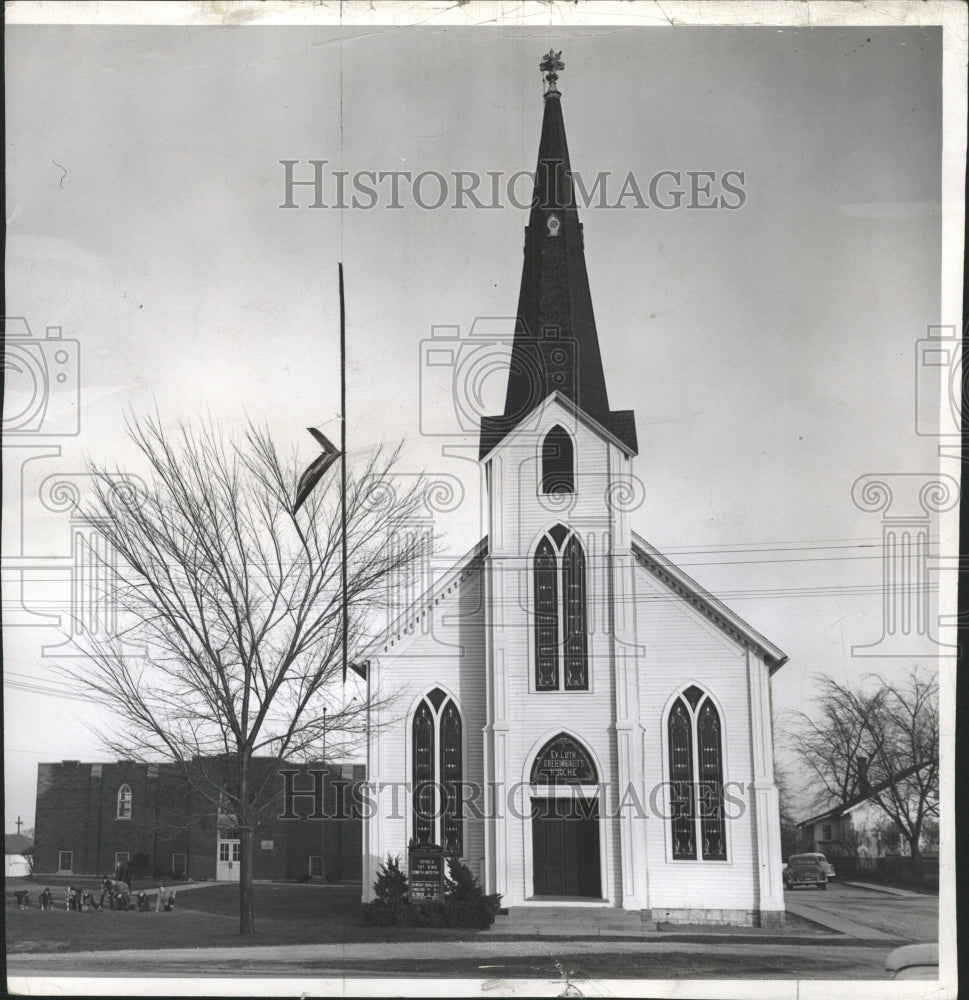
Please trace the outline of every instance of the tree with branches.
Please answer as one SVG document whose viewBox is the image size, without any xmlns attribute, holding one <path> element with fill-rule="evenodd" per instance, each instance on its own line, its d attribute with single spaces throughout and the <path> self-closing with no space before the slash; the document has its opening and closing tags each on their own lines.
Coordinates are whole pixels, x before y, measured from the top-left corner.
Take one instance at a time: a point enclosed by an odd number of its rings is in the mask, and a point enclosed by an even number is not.
<svg viewBox="0 0 969 1000">
<path fill-rule="evenodd" d="M 393 582 L 406 572 L 427 540 L 411 529 L 421 515 L 423 481 L 394 476 L 397 454 L 378 450 L 348 471 L 344 513 L 338 489 L 319 487 L 294 510 L 300 467 L 295 454 L 284 462 L 267 432 L 250 423 L 240 436 L 229 438 L 213 423 L 166 432 L 156 418 L 131 418 L 127 430 L 148 473 L 140 481 L 122 471 L 88 463 L 93 495 L 79 513 L 107 542 L 99 559 L 110 566 L 119 625 L 111 634 L 85 632 L 79 640 L 87 657 L 82 668 L 62 668 L 87 696 L 95 698 L 117 723 L 98 733 L 107 750 L 124 759 L 169 762 L 200 797 L 237 829 L 240 842 L 240 934 L 254 934 L 255 914 L 252 890 L 253 829 L 278 800 L 279 762 L 318 759 L 321 747 L 362 738 L 372 707 L 365 697 L 344 697 L 344 615 L 349 657 L 366 642 L 393 596 Z M 346 593 L 341 581 L 343 520 L 346 528 Z"/>
<path fill-rule="evenodd" d="M 850 687 L 825 676 L 819 680 L 819 693 L 813 701 L 814 711 L 794 713 L 788 736 L 789 746 L 813 780 L 817 805 L 827 808 L 851 806 L 867 799 L 876 804 L 907 840 L 912 858 L 919 858 L 922 834 L 927 820 L 938 816 L 939 778 L 939 718 L 937 681 L 913 666 L 902 681 L 892 683 L 870 676 L 866 687 Z"/>
</svg>

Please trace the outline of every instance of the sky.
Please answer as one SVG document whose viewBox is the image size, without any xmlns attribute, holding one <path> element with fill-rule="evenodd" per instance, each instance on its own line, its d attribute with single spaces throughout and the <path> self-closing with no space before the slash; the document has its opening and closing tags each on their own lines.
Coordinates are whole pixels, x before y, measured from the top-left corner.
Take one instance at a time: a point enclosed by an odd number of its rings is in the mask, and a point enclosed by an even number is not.
<svg viewBox="0 0 969 1000">
<path fill-rule="evenodd" d="M 938 553 L 939 524 L 927 518 L 910 488 L 958 469 L 939 453 L 939 370 L 919 361 L 928 327 L 960 322 L 942 300 L 942 32 L 937 27 L 215 27 L 7 26 L 7 317 L 23 317 L 31 331 L 14 334 L 9 320 L 3 460 L 5 817 L 32 825 L 37 761 L 103 758 L 90 726 L 102 725 L 97 708 L 58 695 L 51 650 L 70 597 L 71 521 L 54 485 L 65 477 L 82 490 L 86 457 L 138 471 L 124 434 L 124 414 L 157 412 L 166 426 L 211 415 L 231 430 L 251 419 L 267 425 L 283 450 L 315 448 L 306 427 L 339 433 L 337 261 L 344 262 L 347 296 L 348 442 L 353 454 L 401 442 L 403 468 L 456 486 L 455 499 L 439 518 L 443 564 L 464 554 L 481 536 L 478 439 L 454 405 L 465 375 L 425 363 L 432 329 L 466 339 L 476 318 L 488 318 L 492 338 L 474 349 L 499 357 L 511 336 L 527 211 L 503 196 L 497 208 L 455 207 L 455 172 L 499 173 L 534 170 L 542 115 L 542 54 L 562 50 L 560 83 L 572 168 L 588 180 L 609 171 L 609 199 L 579 209 L 610 405 L 636 411 L 640 502 L 631 525 L 791 657 L 772 681 L 779 736 L 788 713 L 808 706 L 820 674 L 855 683 L 869 673 L 896 676 L 915 662 L 936 670 L 941 660 L 930 635 L 860 657 L 852 647 L 876 643 L 882 634 L 882 511 L 861 509 L 852 485 L 863 476 L 893 474 L 894 506 L 887 513 L 928 531 Z M 736 208 L 638 206 L 634 196 L 615 206 L 623 179 L 631 172 L 644 192 L 660 172 L 712 171 L 714 195 L 728 172 L 742 173 L 743 204 Z M 381 184 L 376 206 L 333 208 L 335 171 L 435 171 L 448 185 L 448 201 L 404 182 L 398 208 Z M 20 371 L 10 372 L 10 342 L 52 376 L 48 409 L 38 415 Z M 284 160 L 296 161 L 294 178 L 312 178 L 311 160 L 324 160 L 328 208 L 313 208 L 308 186 L 286 201 Z M 496 370 L 481 385 L 486 413 L 501 408 L 504 373 Z"/>
</svg>

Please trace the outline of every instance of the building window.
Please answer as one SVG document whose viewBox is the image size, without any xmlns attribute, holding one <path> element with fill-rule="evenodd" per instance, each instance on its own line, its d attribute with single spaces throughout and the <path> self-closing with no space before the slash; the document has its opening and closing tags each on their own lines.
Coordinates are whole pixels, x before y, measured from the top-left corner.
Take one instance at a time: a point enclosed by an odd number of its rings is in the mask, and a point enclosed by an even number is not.
<svg viewBox="0 0 969 1000">
<path fill-rule="evenodd" d="M 832 837 L 832 828 L 830 824 L 825 824 L 822 828 L 822 839 L 825 841 L 831 841 Z"/>
<path fill-rule="evenodd" d="M 314 878 L 323 878 L 323 856 L 310 856 L 308 867 L 309 875 Z"/>
<path fill-rule="evenodd" d="M 115 872 L 117 873 L 121 867 L 127 864 L 130 856 L 128 852 L 115 852 Z"/>
<path fill-rule="evenodd" d="M 667 726 L 670 803 L 670 831 L 673 860 L 726 860 L 725 829 L 723 794 L 723 760 L 721 724 L 719 714 L 710 698 L 695 685 L 690 685 L 674 703 L 669 713 Z"/>
<path fill-rule="evenodd" d="M 124 784 L 118 789 L 117 800 L 117 819 L 130 819 L 132 808 L 132 792 L 129 785 Z"/>
<path fill-rule="evenodd" d="M 585 556 L 579 539 L 562 525 L 556 525 L 540 541 L 534 557 L 535 641 L 535 683 L 537 691 L 557 691 L 564 686 L 564 690 L 585 690 L 589 689 Z"/>
<path fill-rule="evenodd" d="M 172 854 L 172 861 L 171 870 L 174 877 L 183 878 L 187 876 L 187 854 L 181 852 Z"/>
<path fill-rule="evenodd" d="M 69 873 L 73 871 L 73 851 L 60 851 L 58 855 L 58 871 L 62 873 Z"/>
<path fill-rule="evenodd" d="M 412 726 L 412 797 L 413 837 L 416 842 L 426 844 L 441 844 L 449 855 L 460 856 L 463 851 L 463 819 L 461 813 L 461 784 L 463 776 L 462 719 L 457 705 L 441 688 L 435 688 L 422 699 L 414 714 Z"/>
<path fill-rule="evenodd" d="M 574 450 L 571 436 L 561 426 L 555 425 L 544 438 L 542 450 L 542 494 L 567 494 L 574 493 Z"/>
</svg>

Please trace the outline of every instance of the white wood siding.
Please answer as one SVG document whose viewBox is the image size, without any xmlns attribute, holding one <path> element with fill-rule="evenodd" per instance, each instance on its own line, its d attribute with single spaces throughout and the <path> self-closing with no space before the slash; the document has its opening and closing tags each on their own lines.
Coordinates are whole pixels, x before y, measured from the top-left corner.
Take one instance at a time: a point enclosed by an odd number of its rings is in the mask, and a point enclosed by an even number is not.
<svg viewBox="0 0 969 1000">
<path fill-rule="evenodd" d="M 647 804 L 649 885 L 650 907 L 656 909 L 753 910 L 757 908 L 758 869 L 752 793 L 751 716 L 745 651 L 702 616 L 686 599 L 672 593 L 644 567 L 636 566 L 638 635 L 642 650 L 639 661 Z M 725 782 L 738 782 L 741 790 L 731 793 L 743 798 L 744 815 L 727 822 L 728 861 L 669 861 L 669 822 L 650 811 L 649 800 L 662 804 L 663 797 L 654 793 L 668 779 L 664 769 L 666 730 L 664 714 L 674 693 L 694 682 L 713 697 L 721 711 Z"/>
<path fill-rule="evenodd" d="M 370 821 L 370 870 L 390 854 L 399 855 L 405 868 L 410 827 L 410 743 L 413 712 L 422 695 L 439 686 L 454 697 L 462 714 L 464 780 L 484 788 L 482 731 L 485 723 L 485 667 L 481 564 L 465 572 L 448 593 L 440 597 L 424 617 L 418 616 L 410 633 L 406 631 L 376 658 L 379 698 L 388 702 L 375 719 L 373 771 L 378 807 Z M 483 821 L 468 817 L 465 821 L 463 858 L 479 879 L 483 875 L 484 843 Z M 474 801 L 483 812 L 483 804 L 478 797 Z M 395 787 L 398 805 L 394 809 Z M 364 885 L 365 897 L 371 887 Z"/>
</svg>

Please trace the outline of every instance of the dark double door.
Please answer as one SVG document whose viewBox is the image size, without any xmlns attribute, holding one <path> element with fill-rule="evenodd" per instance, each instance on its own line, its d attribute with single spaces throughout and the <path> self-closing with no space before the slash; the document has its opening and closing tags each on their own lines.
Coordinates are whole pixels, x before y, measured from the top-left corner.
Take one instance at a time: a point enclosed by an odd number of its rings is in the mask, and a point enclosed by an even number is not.
<svg viewBox="0 0 969 1000">
<path fill-rule="evenodd" d="M 532 825 L 534 888 L 534 896 L 577 897 L 601 898 L 600 844 L 598 810 L 598 800 L 563 798 L 532 799 L 533 812 Z"/>
</svg>

